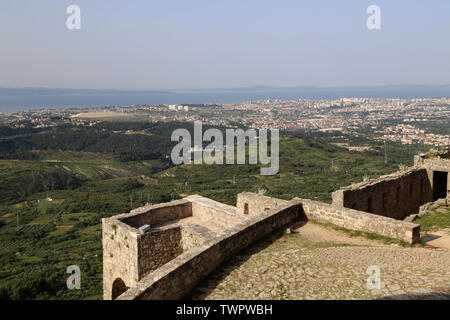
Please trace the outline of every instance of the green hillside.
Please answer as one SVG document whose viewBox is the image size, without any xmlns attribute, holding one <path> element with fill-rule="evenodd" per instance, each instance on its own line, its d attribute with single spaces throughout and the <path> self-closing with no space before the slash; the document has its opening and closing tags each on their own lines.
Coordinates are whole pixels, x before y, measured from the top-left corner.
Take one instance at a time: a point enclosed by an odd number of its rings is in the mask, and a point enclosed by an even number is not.
<svg viewBox="0 0 450 320">
<path fill-rule="evenodd" d="M 326 201 L 331 201 L 331 192 L 343 186 L 362 181 L 365 175 L 372 178 L 398 170 L 398 164 L 412 165 L 412 155 L 416 150 L 405 147 L 395 152 L 396 156 L 385 165 L 383 150 L 364 152 L 349 151 L 331 144 L 289 135 L 280 138 L 280 165 L 279 174 L 272 176 L 262 176 L 258 165 L 187 165 L 171 168 L 155 175 L 160 184 L 167 186 L 172 194 L 199 194 L 229 204 L 234 204 L 238 193 L 245 191 L 251 191 L 256 192 L 264 188 L 268 195 L 291 200 L 295 196 Z"/>
</svg>

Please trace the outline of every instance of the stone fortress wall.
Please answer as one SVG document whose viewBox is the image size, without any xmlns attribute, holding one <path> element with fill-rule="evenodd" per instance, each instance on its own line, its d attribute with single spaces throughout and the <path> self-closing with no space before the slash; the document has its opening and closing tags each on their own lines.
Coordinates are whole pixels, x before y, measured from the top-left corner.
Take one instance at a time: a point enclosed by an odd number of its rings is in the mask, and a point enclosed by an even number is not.
<svg viewBox="0 0 450 320">
<path fill-rule="evenodd" d="M 415 160 L 415 167 L 363 183 L 340 189 L 333 193 L 333 205 L 306 199 L 295 198 L 289 201 L 247 192 L 240 193 L 237 197 L 236 207 L 227 205 L 196 195 L 172 202 L 138 208 L 129 213 L 103 219 L 103 280 L 104 299 L 179 299 L 184 297 L 205 277 L 222 263 L 249 245 L 276 230 L 300 222 L 305 223 L 309 220 L 337 225 L 348 229 L 372 233 L 413 243 L 420 240 L 420 225 L 400 220 L 415 212 L 420 205 L 443 193 L 436 193 L 436 185 L 449 177 L 440 174 L 436 177 L 435 168 L 450 170 L 450 160 L 429 162 L 422 158 Z"/>
<path fill-rule="evenodd" d="M 132 288 L 121 295 L 118 299 L 122 300 L 147 299 L 180 299 L 184 297 L 205 277 L 221 264 L 252 243 L 266 236 L 275 230 L 305 218 L 300 204 L 292 202 L 286 205 L 271 209 L 245 220 L 226 230 L 204 244 L 193 248 L 178 256 L 157 270 L 147 275 Z"/>
<path fill-rule="evenodd" d="M 349 208 L 376 214 L 397 219 L 403 219 L 412 214 L 418 213 L 419 207 L 425 204 L 442 198 L 446 198 L 450 192 L 450 160 L 438 158 L 427 158 L 426 155 L 417 155 L 414 159 L 414 167 L 388 175 L 342 188 L 332 193 L 333 206 L 343 208 Z"/>
<path fill-rule="evenodd" d="M 285 205 L 289 203 L 289 201 L 256 194 L 249 192 L 243 192 L 237 195 L 237 211 L 242 214 L 247 214 L 250 216 L 254 216 L 259 214 L 264 211 L 281 206 L 281 205 Z"/>
<path fill-rule="evenodd" d="M 376 233 L 411 242 L 415 241 L 419 232 L 419 225 L 345 208 L 339 209 L 325 203 L 298 198 L 288 201 L 246 192 L 238 195 L 237 207 L 228 206 L 200 196 L 191 196 L 181 200 L 140 209 L 131 213 L 103 219 L 104 277 L 104 299 L 178 299 L 184 297 L 200 281 L 227 259 L 255 241 L 282 227 L 298 222 L 310 220 L 338 225 L 350 229 Z M 137 222 L 159 221 L 147 233 L 125 223 Z M 164 212 L 163 207 L 167 212 L 167 216 L 175 220 L 165 221 L 155 218 Z M 156 217 L 148 218 L 133 216 L 138 214 L 151 216 L 154 212 Z M 218 214 L 230 217 L 218 219 L 212 219 Z M 114 288 L 117 281 L 123 282 L 122 287 Z M 190 216 L 186 212 L 190 207 L 192 211 Z M 222 232 L 212 232 L 215 227 Z M 133 238 L 133 246 L 125 245 L 130 243 Z"/>
<path fill-rule="evenodd" d="M 420 206 L 428 202 L 432 201 L 432 187 L 426 170 L 421 168 L 414 168 L 403 171 L 400 171 L 390 175 L 386 175 L 369 181 L 342 188 L 332 193 L 332 197 L 333 205 L 337 207 L 344 207 L 376 214 L 397 219 L 403 219 L 409 215 L 416 212 Z"/>
<path fill-rule="evenodd" d="M 191 210 L 191 202 L 184 199 L 165 204 L 160 204 L 150 207 L 145 207 L 134 210 L 129 214 L 123 214 L 102 220 L 103 264 L 103 283 L 104 299 L 116 298 L 112 288 L 116 286 L 123 287 L 123 283 L 128 287 L 134 286 L 145 273 L 156 269 L 174 258 L 182 252 L 181 235 L 180 227 L 176 225 L 169 227 L 156 228 L 147 233 L 142 232 L 137 228 L 147 224 L 160 224 L 167 220 L 175 220 L 187 217 Z M 115 279 L 119 281 L 114 284 Z"/>
<path fill-rule="evenodd" d="M 440 198 L 443 198 L 445 191 L 448 198 L 450 191 L 450 159 L 448 158 L 445 159 L 441 158 L 431 158 L 423 156 L 414 156 L 414 163 L 416 167 L 420 167 L 425 169 L 427 173 L 430 183 L 433 187 L 433 199 L 434 201 Z"/>
<path fill-rule="evenodd" d="M 217 237 L 220 232 L 228 229 L 250 218 L 250 217 L 236 211 L 236 207 L 230 206 L 199 196 L 194 195 L 181 200 L 139 208 L 132 211 L 128 214 L 123 214 L 102 220 L 104 292 L 104 299 L 111 299 L 116 298 L 114 291 L 114 281 L 120 279 L 120 284 L 125 283 L 126 287 L 133 287 L 148 273 L 157 269 L 186 251 L 199 246 Z M 149 230 L 139 230 L 144 225 L 149 225 Z"/>
<path fill-rule="evenodd" d="M 411 244 L 420 241 L 420 226 L 416 224 L 366 212 L 342 207 L 337 207 L 329 204 L 311 200 L 294 198 L 302 203 L 306 216 L 311 220 L 322 223 L 328 223 L 351 230 L 359 231 L 376 234 L 390 238 L 401 240 Z"/>
</svg>

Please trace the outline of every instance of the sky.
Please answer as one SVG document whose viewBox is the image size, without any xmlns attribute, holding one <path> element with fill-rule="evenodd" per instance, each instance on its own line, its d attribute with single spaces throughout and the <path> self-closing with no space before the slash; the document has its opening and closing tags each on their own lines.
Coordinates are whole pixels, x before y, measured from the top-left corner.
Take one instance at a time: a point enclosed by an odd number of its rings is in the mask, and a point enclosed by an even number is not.
<svg viewBox="0 0 450 320">
<path fill-rule="evenodd" d="M 227 88 L 258 86 L 334 86 L 420 84 L 431 85 L 450 84 L 450 0 L 397 0 L 393 1 L 367 0 L 271 0 L 120 0 L 0 0 L 0 87 L 26 87 L 148 90 Z M 74 4 L 81 8 L 81 30 L 70 30 L 66 28 L 67 7 Z M 381 30 L 369 30 L 366 25 L 368 5 L 378 5 L 381 10 Z"/>
</svg>

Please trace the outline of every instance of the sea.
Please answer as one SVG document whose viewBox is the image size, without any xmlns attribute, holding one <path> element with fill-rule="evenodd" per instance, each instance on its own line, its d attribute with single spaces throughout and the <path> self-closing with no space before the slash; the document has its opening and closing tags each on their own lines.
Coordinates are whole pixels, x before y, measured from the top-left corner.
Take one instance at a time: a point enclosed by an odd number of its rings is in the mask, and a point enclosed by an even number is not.
<svg viewBox="0 0 450 320">
<path fill-rule="evenodd" d="M 137 91 L 129 90 L 107 90 L 28 88 L 6 88 L 0 87 L 0 112 L 15 112 L 40 109 L 71 108 L 136 105 L 187 104 L 234 103 L 249 101 L 282 99 L 283 100 L 308 99 L 319 100 L 323 99 L 356 98 L 401 98 L 405 99 L 420 98 L 433 98 L 450 97 L 450 85 L 434 86 L 412 85 L 401 85 L 397 86 L 357 87 L 289 87 L 285 88 L 265 87 L 195 90 L 156 91 L 146 90 Z"/>
</svg>

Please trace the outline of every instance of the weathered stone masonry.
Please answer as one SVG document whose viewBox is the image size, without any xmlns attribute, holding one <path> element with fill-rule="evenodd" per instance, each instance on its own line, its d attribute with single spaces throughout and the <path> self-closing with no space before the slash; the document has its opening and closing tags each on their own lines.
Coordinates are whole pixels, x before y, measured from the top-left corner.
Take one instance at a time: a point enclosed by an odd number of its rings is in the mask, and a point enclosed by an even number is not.
<svg viewBox="0 0 450 320">
<path fill-rule="evenodd" d="M 413 213 L 423 204 L 447 193 L 450 188 L 450 159 L 428 159 L 423 157 L 415 157 L 415 167 L 363 183 L 343 188 L 333 193 L 333 205 L 297 197 L 289 201 L 246 192 L 238 195 L 236 208 L 196 195 L 172 202 L 139 208 L 129 213 L 103 219 L 103 287 L 105 299 L 177 299 L 185 297 L 199 282 L 222 263 L 253 242 L 264 237 L 275 230 L 299 221 L 310 220 L 337 225 L 344 228 L 377 234 L 413 243 L 420 240 L 420 225 L 399 220 Z M 145 225 L 150 225 L 145 229 L 140 228 Z"/>
<path fill-rule="evenodd" d="M 409 243 L 414 243 L 420 241 L 420 226 L 417 224 L 401 221 L 386 217 L 342 207 L 340 208 L 321 202 L 304 199 L 293 198 L 303 203 L 303 208 L 308 219 L 322 223 L 328 223 L 351 230 L 360 231 L 377 234 L 387 237 L 402 240 Z"/>
<path fill-rule="evenodd" d="M 285 205 L 289 203 L 289 201 L 256 194 L 248 192 L 244 192 L 237 195 L 237 211 L 242 214 L 246 215 L 253 216 L 257 215 L 264 211 L 281 206 L 281 205 Z"/>
<path fill-rule="evenodd" d="M 438 158 L 428 158 L 424 155 L 414 157 L 414 167 L 388 175 L 342 188 L 332 193 L 333 205 L 336 207 L 344 207 L 376 214 L 397 219 L 403 219 L 412 214 L 418 213 L 419 207 L 427 203 L 438 199 L 447 197 L 450 189 L 450 160 Z"/>
<path fill-rule="evenodd" d="M 289 203 L 289 204 L 273 209 L 268 210 L 231 228 L 215 239 L 184 253 L 163 266 L 156 271 L 149 274 L 133 288 L 132 288 L 118 298 L 122 300 L 137 299 L 178 299 L 182 298 L 192 290 L 200 280 L 205 277 L 222 263 L 241 250 L 255 241 L 267 235 L 277 229 L 304 218 L 304 214 L 300 203 Z"/>
<path fill-rule="evenodd" d="M 425 169 L 417 168 L 413 168 L 408 170 L 398 172 L 365 182 L 343 188 L 332 193 L 333 205 L 339 207 L 344 207 L 376 214 L 397 219 L 403 219 L 409 215 L 416 212 L 420 206 L 432 200 L 432 188 Z"/>
<path fill-rule="evenodd" d="M 147 207 L 131 213 L 110 218 L 103 220 L 104 254 L 104 299 L 117 298 L 120 293 L 119 299 L 178 299 L 189 293 L 201 279 L 205 277 L 219 265 L 250 244 L 279 228 L 300 221 L 314 220 L 320 222 L 330 223 L 350 229 L 376 233 L 410 242 L 416 241 L 419 233 L 418 225 L 345 208 L 336 208 L 326 203 L 296 198 L 290 201 L 272 198 L 251 193 L 238 194 L 238 207 L 227 206 L 203 197 L 195 196 L 161 205 Z M 132 223 L 138 221 L 142 223 L 159 222 L 150 231 L 144 232 L 128 225 L 124 221 Z M 167 214 L 174 221 L 163 221 L 163 219 L 138 217 L 134 215 L 155 215 L 159 218 L 163 212 L 162 208 L 166 208 Z M 223 228 L 219 233 L 211 231 L 210 223 Z M 126 284 L 115 288 L 113 283 Z M 185 210 L 192 210 L 190 216 Z M 217 214 L 222 217 L 213 219 Z"/>
<path fill-rule="evenodd" d="M 128 214 L 123 214 L 102 220 L 103 228 L 103 273 L 104 281 L 103 286 L 105 299 L 114 299 L 118 293 L 123 293 L 126 288 L 134 287 L 145 275 L 159 268 L 183 253 L 215 238 L 219 235 L 210 229 L 225 230 L 249 218 L 237 212 L 235 207 L 229 206 L 198 196 L 191 196 L 184 199 L 167 203 L 139 208 Z M 150 230 L 145 232 L 138 229 L 145 225 L 150 225 Z M 115 288 L 115 285 L 119 286 L 120 290 Z"/>
<path fill-rule="evenodd" d="M 153 206 L 140 208 L 129 213 L 102 220 L 103 251 L 104 299 L 113 299 L 112 290 L 114 281 L 118 279 L 124 282 L 127 287 L 132 287 L 148 272 L 156 269 L 182 253 L 181 230 L 180 226 L 156 228 L 147 233 L 143 232 L 137 229 L 144 224 L 157 225 L 169 220 L 175 220 L 185 218 L 191 213 L 192 203 L 185 199 L 165 204 L 160 204 Z"/>
<path fill-rule="evenodd" d="M 414 161 L 416 167 L 424 168 L 427 172 L 428 178 L 433 188 L 432 198 L 434 202 L 440 198 L 444 198 L 449 196 L 450 192 L 450 159 L 434 158 L 428 158 L 424 156 L 415 156 Z"/>
</svg>

